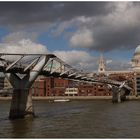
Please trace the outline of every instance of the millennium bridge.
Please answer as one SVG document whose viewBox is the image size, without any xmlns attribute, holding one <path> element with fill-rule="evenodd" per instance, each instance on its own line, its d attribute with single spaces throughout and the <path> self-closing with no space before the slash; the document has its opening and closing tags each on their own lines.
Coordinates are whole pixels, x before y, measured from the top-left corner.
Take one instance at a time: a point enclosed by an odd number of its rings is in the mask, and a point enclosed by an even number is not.
<svg viewBox="0 0 140 140">
<path fill-rule="evenodd" d="M 57 77 L 74 80 L 74 81 L 78 81 L 90 83 L 100 83 L 105 84 L 109 87 L 108 88 L 112 90 L 112 101 L 115 102 L 121 102 L 126 96 L 130 94 L 131 88 L 128 86 L 126 81 L 121 82 L 108 79 L 109 78 L 102 78 L 98 79 L 97 77 L 90 77 L 88 74 L 74 68 L 63 61 L 53 54 L 16 54 L 0 53 L 0 72 L 3 72 L 13 87 L 13 91 L 11 104 L 9 116 L 10 119 L 23 118 L 26 116 L 34 116 L 34 112 L 32 102 L 32 96 L 33 95 L 29 94 L 29 90 L 33 83 L 39 75 L 43 75 L 49 77 L 49 76 L 53 77 Z"/>
</svg>

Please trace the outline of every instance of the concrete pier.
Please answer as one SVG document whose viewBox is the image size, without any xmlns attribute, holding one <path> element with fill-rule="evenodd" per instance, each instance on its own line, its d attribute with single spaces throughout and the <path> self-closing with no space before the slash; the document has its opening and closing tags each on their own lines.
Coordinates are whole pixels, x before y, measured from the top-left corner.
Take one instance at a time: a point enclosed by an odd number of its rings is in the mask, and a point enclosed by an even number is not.
<svg viewBox="0 0 140 140">
<path fill-rule="evenodd" d="M 34 112 L 32 102 L 32 96 L 33 95 L 29 94 L 29 90 L 32 85 L 32 84 L 39 74 L 42 69 L 46 63 L 48 61 L 49 57 L 43 56 L 43 57 L 34 67 L 29 73 L 25 75 L 22 79 L 15 74 L 13 73 L 5 73 L 6 76 L 13 87 L 13 93 L 12 98 L 10 111 L 9 116 L 10 120 L 11 119 L 23 118 L 27 116 L 33 117 L 34 116 Z"/>
<path fill-rule="evenodd" d="M 9 116 L 10 119 L 24 118 L 26 116 L 32 116 L 33 118 L 34 114 L 32 103 L 32 96 L 33 95 L 29 94 L 29 90 L 23 89 L 15 89 L 12 96 L 11 106 Z"/>
<path fill-rule="evenodd" d="M 120 103 L 121 101 L 121 97 L 119 89 L 117 86 L 113 86 L 112 89 L 112 102 L 115 103 Z"/>
</svg>

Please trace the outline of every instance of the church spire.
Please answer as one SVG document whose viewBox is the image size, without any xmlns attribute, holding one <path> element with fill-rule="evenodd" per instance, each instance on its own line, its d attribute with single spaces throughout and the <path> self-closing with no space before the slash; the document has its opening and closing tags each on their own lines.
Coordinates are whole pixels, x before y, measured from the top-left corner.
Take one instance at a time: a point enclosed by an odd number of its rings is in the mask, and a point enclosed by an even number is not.
<svg viewBox="0 0 140 140">
<path fill-rule="evenodd" d="M 102 53 L 100 56 L 99 63 L 98 72 L 100 73 L 104 73 L 105 71 L 105 64 L 104 59 Z"/>
</svg>

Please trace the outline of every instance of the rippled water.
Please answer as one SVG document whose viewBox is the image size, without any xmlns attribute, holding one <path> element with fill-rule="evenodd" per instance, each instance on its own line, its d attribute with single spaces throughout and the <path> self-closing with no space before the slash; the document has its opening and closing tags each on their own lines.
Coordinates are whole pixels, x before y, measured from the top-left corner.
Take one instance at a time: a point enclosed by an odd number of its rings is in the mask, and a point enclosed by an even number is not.
<svg viewBox="0 0 140 140">
<path fill-rule="evenodd" d="M 76 101 L 61 103 L 50 103 L 47 101 L 34 101 L 34 106 L 37 117 L 33 119 L 22 119 L 11 121 L 8 119 L 8 115 L 10 106 L 10 101 L 0 101 L 0 137 L 3 138 L 140 138 L 140 101 L 128 101 L 123 103 L 117 104 L 112 104 L 110 100 L 103 100 L 101 101 L 93 100 L 91 101 Z"/>
</svg>

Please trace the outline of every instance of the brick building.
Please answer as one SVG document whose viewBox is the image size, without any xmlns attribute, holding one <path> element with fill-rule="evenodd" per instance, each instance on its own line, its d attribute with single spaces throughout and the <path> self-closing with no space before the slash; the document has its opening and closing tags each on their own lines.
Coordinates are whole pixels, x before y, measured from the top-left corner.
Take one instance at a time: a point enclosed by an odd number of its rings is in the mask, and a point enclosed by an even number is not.
<svg viewBox="0 0 140 140">
<path fill-rule="evenodd" d="M 30 92 L 31 92 L 33 96 L 64 96 L 65 94 L 65 89 L 71 85 L 72 85 L 72 82 L 69 80 L 59 78 L 45 77 L 43 78 L 37 79 L 33 84 L 30 90 Z"/>
<path fill-rule="evenodd" d="M 107 85 L 99 84 L 91 84 L 80 82 L 75 82 L 70 80 L 58 78 L 45 77 L 47 78 L 40 78 L 35 81 L 30 90 L 33 96 L 65 96 L 65 92 L 66 88 L 78 88 L 78 96 L 104 96 L 111 95 L 111 93 L 106 86 Z"/>
<path fill-rule="evenodd" d="M 85 96 L 108 96 L 112 94 L 111 91 L 109 91 L 106 85 L 100 84 L 91 84 L 81 83 L 78 88 L 79 88 L 79 94 L 77 95 L 82 96 L 80 95 Z"/>
</svg>

